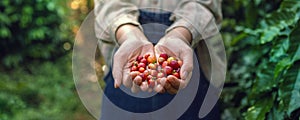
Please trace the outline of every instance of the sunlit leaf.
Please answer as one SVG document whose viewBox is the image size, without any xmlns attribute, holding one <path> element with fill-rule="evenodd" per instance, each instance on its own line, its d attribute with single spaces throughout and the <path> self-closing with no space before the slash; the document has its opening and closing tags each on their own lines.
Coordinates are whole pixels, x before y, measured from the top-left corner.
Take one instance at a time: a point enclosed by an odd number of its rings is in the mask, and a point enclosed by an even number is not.
<svg viewBox="0 0 300 120">
<path fill-rule="evenodd" d="M 268 113 L 273 106 L 273 102 L 274 102 L 275 95 L 274 94 L 272 95 L 263 97 L 265 98 L 260 98 L 259 101 L 256 102 L 253 106 L 249 107 L 246 113 L 245 118 L 247 120 L 264 120 L 266 115 L 266 113 Z"/>
</svg>

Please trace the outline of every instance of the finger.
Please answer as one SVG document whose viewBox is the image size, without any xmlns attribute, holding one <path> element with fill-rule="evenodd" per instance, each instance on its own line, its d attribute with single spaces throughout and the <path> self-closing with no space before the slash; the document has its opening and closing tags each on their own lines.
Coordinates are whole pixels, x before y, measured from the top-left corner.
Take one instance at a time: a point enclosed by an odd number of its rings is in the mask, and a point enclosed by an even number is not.
<svg viewBox="0 0 300 120">
<path fill-rule="evenodd" d="M 135 84 L 139 86 L 142 84 L 142 77 L 140 76 L 136 76 L 133 81 L 134 83 Z"/>
<path fill-rule="evenodd" d="M 131 89 L 132 93 L 136 93 L 139 92 L 140 89 L 139 86 L 133 83 L 132 82 L 132 86 Z"/>
<path fill-rule="evenodd" d="M 130 88 L 132 85 L 132 81 L 130 71 L 130 69 L 126 68 L 128 69 L 124 69 L 123 76 L 123 85 L 128 88 Z"/>
<path fill-rule="evenodd" d="M 154 90 L 158 93 L 163 93 L 164 91 L 163 85 L 162 87 L 160 80 L 161 81 L 162 78 L 158 78 L 156 81 L 156 85 L 154 86 Z"/>
<path fill-rule="evenodd" d="M 159 93 L 164 93 L 165 91 L 164 87 L 160 84 L 159 84 L 155 86 L 154 90 Z"/>
<path fill-rule="evenodd" d="M 154 46 L 154 50 L 157 57 L 159 57 L 159 54 L 163 52 L 162 50 L 161 52 L 160 45 L 158 44 Z"/>
<path fill-rule="evenodd" d="M 120 87 L 121 83 L 123 79 L 122 80 L 123 74 L 123 68 L 127 60 L 124 60 L 123 55 L 119 53 L 120 48 L 115 54 L 114 56 L 112 73 L 115 81 L 114 87 L 116 88 Z"/>
<path fill-rule="evenodd" d="M 162 85 L 163 86 L 164 86 L 166 82 L 166 78 L 164 77 L 165 78 L 161 78 L 157 80 L 158 84 Z"/>
<path fill-rule="evenodd" d="M 175 88 L 167 81 L 164 86 L 165 90 L 170 94 L 176 94 L 178 90 L 178 89 Z"/>
<path fill-rule="evenodd" d="M 155 55 L 154 48 L 152 44 L 147 44 L 146 46 L 145 44 L 142 50 L 142 54 L 148 54 Z"/>
<path fill-rule="evenodd" d="M 135 77 L 139 75 L 141 73 L 137 71 L 133 71 L 131 72 L 130 73 L 130 79 L 133 81 Z"/>
<path fill-rule="evenodd" d="M 167 80 L 171 85 L 173 88 L 178 89 L 179 89 L 180 84 L 180 80 L 174 76 L 173 75 L 169 75 L 167 78 Z"/>
<path fill-rule="evenodd" d="M 151 79 L 149 81 L 148 79 L 148 84 L 149 88 L 154 88 L 156 84 L 156 81 Z"/>
<path fill-rule="evenodd" d="M 180 84 L 179 89 L 182 89 L 186 87 L 191 79 L 192 73 L 190 73 L 187 78 L 186 80 L 179 79 Z"/>
<path fill-rule="evenodd" d="M 154 90 L 151 88 L 149 88 L 148 91 L 150 93 Z"/>
<path fill-rule="evenodd" d="M 172 88 L 171 84 L 170 83 L 166 81 L 164 85 L 164 87 L 167 91 Z"/>
<path fill-rule="evenodd" d="M 145 92 L 146 90 L 147 92 L 148 87 L 149 89 L 147 81 L 146 81 L 142 82 L 142 83 L 140 87 L 141 90 Z"/>
<path fill-rule="evenodd" d="M 166 91 L 170 94 L 177 94 L 178 90 L 179 89 L 176 89 L 172 87 Z"/>
</svg>

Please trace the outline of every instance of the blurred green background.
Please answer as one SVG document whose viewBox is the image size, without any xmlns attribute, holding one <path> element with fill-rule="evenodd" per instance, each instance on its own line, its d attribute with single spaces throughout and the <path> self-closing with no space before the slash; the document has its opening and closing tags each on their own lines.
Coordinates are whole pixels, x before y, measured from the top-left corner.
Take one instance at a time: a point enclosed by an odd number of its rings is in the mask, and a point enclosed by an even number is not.
<svg viewBox="0 0 300 120">
<path fill-rule="evenodd" d="M 0 7 L 0 60 L 1 64 L 0 69 L 0 120 L 74 120 L 84 120 L 93 119 L 88 113 L 80 101 L 76 91 L 72 76 L 72 47 L 76 33 L 81 23 L 89 12 L 93 7 L 93 0 L 0 0 Z"/>
<path fill-rule="evenodd" d="M 45 120 L 49 119 L 60 120 L 67 120 L 71 119 L 80 120 L 94 119 L 88 113 L 82 104 L 79 99 L 73 82 L 71 66 L 72 62 L 72 48 L 75 36 L 81 23 L 87 15 L 93 8 L 93 0 L 0 0 L 0 7 L 0 120 Z M 223 0 L 222 6 L 224 18 L 221 31 L 226 48 L 228 63 L 228 70 L 225 84 L 220 101 L 222 115 L 222 119 L 247 119 L 251 120 L 262 119 L 299 119 L 300 111 L 300 26 L 299 18 L 300 14 L 300 1 L 296 0 Z M 97 64 L 96 70 L 101 77 L 101 65 Z M 96 57 L 98 64 L 102 58 Z"/>
</svg>

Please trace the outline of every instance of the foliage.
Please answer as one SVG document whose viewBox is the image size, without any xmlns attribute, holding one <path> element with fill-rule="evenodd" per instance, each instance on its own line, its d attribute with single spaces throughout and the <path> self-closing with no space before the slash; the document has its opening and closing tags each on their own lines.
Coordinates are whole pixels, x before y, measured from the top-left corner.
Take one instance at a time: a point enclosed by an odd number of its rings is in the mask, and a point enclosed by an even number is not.
<svg viewBox="0 0 300 120">
<path fill-rule="evenodd" d="M 273 2 L 255 0 L 250 2 L 246 1 L 236 3 L 237 6 L 247 7 L 244 12 L 245 14 L 236 18 L 229 18 L 225 19 L 225 28 L 228 27 L 225 31 L 224 37 L 226 46 L 228 50 L 229 59 L 228 74 L 222 97 L 223 107 L 223 119 L 242 119 L 242 118 L 251 120 L 255 119 L 299 119 L 300 111 L 300 104 L 298 100 L 300 99 L 300 38 L 300 22 L 299 18 L 300 12 L 300 1 L 290 0 L 277 1 Z M 241 12 L 238 7 L 236 8 L 237 12 Z M 233 27 L 229 27 L 230 24 L 234 24 Z M 225 8 L 225 10 L 230 8 Z"/>
<path fill-rule="evenodd" d="M 89 119 L 86 112 L 77 96 L 71 74 L 70 56 L 66 56 L 68 45 L 70 50 L 70 45 L 73 35 L 78 29 L 78 25 L 84 17 L 77 14 L 87 14 L 92 4 L 91 0 L 81 1 L 80 6 L 78 1 L 73 0 L 70 6 L 75 11 L 69 12 L 66 2 L 58 0 L 0 0 L 0 49 L 1 53 L 0 60 L 1 64 L 0 69 L 0 120 L 47 119 Z M 294 0 L 254 0 L 250 1 L 242 0 L 227 0 L 223 2 L 223 12 L 224 18 L 222 32 L 225 42 L 227 55 L 229 60 L 228 73 L 226 83 L 222 93 L 222 119 L 299 119 L 300 111 L 300 39 L 300 23 L 299 19 L 300 11 L 300 1 Z"/>
<path fill-rule="evenodd" d="M 63 23 L 68 13 L 64 8 L 66 5 L 65 3 L 58 0 L 1 0 L 0 3 L 0 44 L 1 54 L 0 61 L 3 66 L 8 68 L 12 68 L 22 64 L 23 63 L 27 63 L 34 59 L 35 60 L 40 59 L 38 60 L 54 59 L 58 57 L 62 56 L 66 54 L 66 50 L 63 49 L 63 43 L 67 43 L 71 42 L 71 32 L 68 32 L 68 25 Z"/>
<path fill-rule="evenodd" d="M 0 120 L 44 120 L 51 119 L 55 120 L 68 119 L 75 119 L 78 115 L 83 116 L 87 119 L 88 118 L 87 113 L 84 109 L 76 93 L 75 86 L 72 77 L 71 68 L 71 64 L 69 61 L 70 57 L 65 57 L 58 60 L 59 62 L 54 63 L 50 62 L 45 62 L 41 64 L 35 64 L 37 63 L 30 64 L 27 68 L 19 67 L 14 69 L 16 70 L 9 72 L 1 71 L 0 74 L 0 107 L 1 105 L 0 114 Z"/>
<path fill-rule="evenodd" d="M 68 53 L 72 46 L 74 34 L 78 29 L 80 24 L 92 5 L 91 0 L 80 0 L 81 4 L 88 2 L 90 6 L 79 5 L 86 12 L 84 13 L 76 9 L 70 9 L 69 0 L 0 0 L 0 52 L 1 50 L 0 62 L 0 120 L 37 120 L 52 119 L 57 120 L 68 119 L 93 119 L 89 115 L 80 101 L 77 95 L 72 77 L 71 68 L 71 57 Z M 79 0 L 71 0 L 76 3 Z"/>
</svg>

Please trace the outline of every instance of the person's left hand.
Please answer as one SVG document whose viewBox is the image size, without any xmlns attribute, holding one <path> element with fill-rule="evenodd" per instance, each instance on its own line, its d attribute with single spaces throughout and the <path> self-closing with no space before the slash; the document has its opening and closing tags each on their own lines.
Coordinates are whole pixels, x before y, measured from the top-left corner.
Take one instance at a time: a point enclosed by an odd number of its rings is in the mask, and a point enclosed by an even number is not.
<svg viewBox="0 0 300 120">
<path fill-rule="evenodd" d="M 166 76 L 165 78 L 161 78 L 157 80 L 159 84 L 158 83 L 155 87 L 155 91 L 158 92 L 162 93 L 167 92 L 171 94 L 175 94 L 179 91 L 178 90 L 186 87 L 190 80 L 192 75 L 193 65 L 193 51 L 191 47 L 190 48 L 191 34 L 184 28 L 180 28 L 176 30 L 175 29 L 166 34 L 163 38 L 161 38 L 159 42 L 155 45 L 155 51 L 157 56 L 161 53 L 165 53 L 169 55 L 177 58 L 183 61 L 183 64 L 180 70 L 180 76 L 181 80 L 172 75 Z"/>
</svg>

